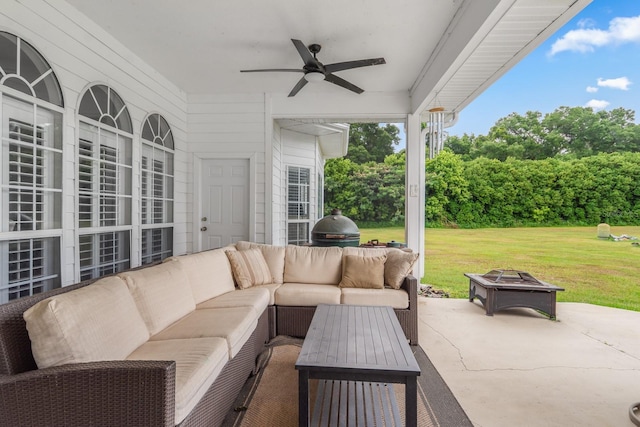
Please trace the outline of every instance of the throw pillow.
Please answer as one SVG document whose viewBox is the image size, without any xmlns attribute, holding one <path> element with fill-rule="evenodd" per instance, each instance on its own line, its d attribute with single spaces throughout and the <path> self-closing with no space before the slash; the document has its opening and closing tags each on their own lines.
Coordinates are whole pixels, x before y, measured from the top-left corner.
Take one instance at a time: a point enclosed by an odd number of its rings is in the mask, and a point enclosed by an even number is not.
<svg viewBox="0 0 640 427">
<path fill-rule="evenodd" d="M 387 285 L 394 289 L 400 289 L 401 286 L 404 279 L 411 271 L 419 255 L 418 253 L 408 252 L 398 249 L 392 249 L 387 252 L 387 260 L 385 264 L 384 280 Z"/>
<path fill-rule="evenodd" d="M 240 289 L 245 289 L 255 285 L 262 285 L 272 283 L 272 279 L 270 271 L 265 259 L 260 249 L 255 248 L 242 251 L 227 251 L 226 254 L 232 267 L 233 275 L 237 284 Z"/>
<path fill-rule="evenodd" d="M 361 288 L 384 289 L 384 268 L 386 259 L 385 255 L 374 257 L 366 257 L 354 255 L 348 255 L 343 257 L 342 266 L 342 279 L 339 286 L 345 288 Z"/>
</svg>

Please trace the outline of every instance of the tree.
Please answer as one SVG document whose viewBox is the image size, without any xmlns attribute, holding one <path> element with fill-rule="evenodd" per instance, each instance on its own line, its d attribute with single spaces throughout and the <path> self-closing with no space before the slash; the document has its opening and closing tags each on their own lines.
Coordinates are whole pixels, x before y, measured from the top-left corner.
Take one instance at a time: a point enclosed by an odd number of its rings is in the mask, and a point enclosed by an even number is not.
<svg viewBox="0 0 640 427">
<path fill-rule="evenodd" d="M 349 133 L 349 143 L 348 152 L 346 158 L 358 164 L 370 162 L 382 163 L 385 157 L 394 153 L 394 145 L 398 145 L 400 141 L 398 127 L 393 124 L 387 124 L 383 126 L 378 123 L 351 123 Z"/>
<path fill-rule="evenodd" d="M 578 158 L 604 153 L 623 152 L 640 152 L 640 126 L 635 124 L 635 114 L 633 110 L 618 108 L 608 111 L 603 110 L 596 112 L 591 107 L 569 107 L 563 106 L 544 116 L 538 111 L 529 111 L 523 115 L 512 113 L 498 120 L 487 135 L 450 137 L 445 142 L 445 147 L 462 156 L 465 161 L 481 157 L 504 161 L 509 158 L 524 160 L 538 160 L 559 156 Z"/>
</svg>

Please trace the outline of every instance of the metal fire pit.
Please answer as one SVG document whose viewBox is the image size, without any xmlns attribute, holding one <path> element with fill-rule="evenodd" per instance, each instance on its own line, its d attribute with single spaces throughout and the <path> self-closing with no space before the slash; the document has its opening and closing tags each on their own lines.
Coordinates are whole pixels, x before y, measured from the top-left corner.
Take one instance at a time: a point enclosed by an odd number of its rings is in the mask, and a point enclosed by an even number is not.
<svg viewBox="0 0 640 427">
<path fill-rule="evenodd" d="M 313 228 L 311 233 L 313 246 L 338 246 L 342 247 L 351 246 L 358 246 L 360 241 L 360 233 L 358 227 L 352 220 L 347 217 L 342 215 L 340 209 L 333 209 L 330 215 L 324 217 L 317 222 Z"/>
<path fill-rule="evenodd" d="M 479 298 L 485 309 L 486 315 L 492 316 L 494 312 L 507 308 L 520 307 L 532 308 L 546 315 L 552 319 L 556 319 L 556 291 L 564 291 L 563 288 L 547 283 L 535 278 L 529 273 L 516 270 L 500 269 L 491 271 L 482 275 L 478 274 L 464 273 L 470 279 L 469 288 L 469 301 L 473 302 L 474 298 Z"/>
</svg>

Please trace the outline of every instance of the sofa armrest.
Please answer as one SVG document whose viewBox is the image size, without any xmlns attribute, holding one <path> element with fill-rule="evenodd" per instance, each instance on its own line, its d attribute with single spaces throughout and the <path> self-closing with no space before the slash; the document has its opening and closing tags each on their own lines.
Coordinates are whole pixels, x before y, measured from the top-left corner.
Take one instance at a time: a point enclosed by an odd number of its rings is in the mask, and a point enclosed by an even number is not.
<svg viewBox="0 0 640 427">
<path fill-rule="evenodd" d="M 411 275 L 407 275 L 403 281 L 401 287 L 403 289 L 408 292 L 409 298 L 409 310 L 417 309 L 417 299 L 418 295 L 417 291 L 418 287 L 418 282 L 417 278 Z"/>
<path fill-rule="evenodd" d="M 401 286 L 408 294 L 409 298 L 409 305 L 408 310 L 396 310 L 399 319 L 402 327 L 411 345 L 418 345 L 418 282 L 417 278 L 411 275 L 405 276 L 405 278 Z"/>
<path fill-rule="evenodd" d="M 107 426 L 175 426 L 175 361 L 106 361 L 65 365 L 30 371 L 15 375 L 0 376 L 0 420 L 2 425 L 29 426 L 55 425 L 74 426 L 102 425 Z"/>
</svg>

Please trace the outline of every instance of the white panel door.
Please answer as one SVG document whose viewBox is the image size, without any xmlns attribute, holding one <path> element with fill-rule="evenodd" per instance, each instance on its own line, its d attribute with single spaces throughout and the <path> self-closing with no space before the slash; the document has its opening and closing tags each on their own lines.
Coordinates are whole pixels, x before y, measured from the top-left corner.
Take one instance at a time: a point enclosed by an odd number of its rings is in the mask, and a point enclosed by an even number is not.
<svg viewBox="0 0 640 427">
<path fill-rule="evenodd" d="M 242 240 L 249 240 L 249 182 L 250 172 L 248 159 L 211 159 L 202 161 L 202 211 L 200 217 L 201 221 L 202 245 L 202 250 L 220 247 Z"/>
</svg>

